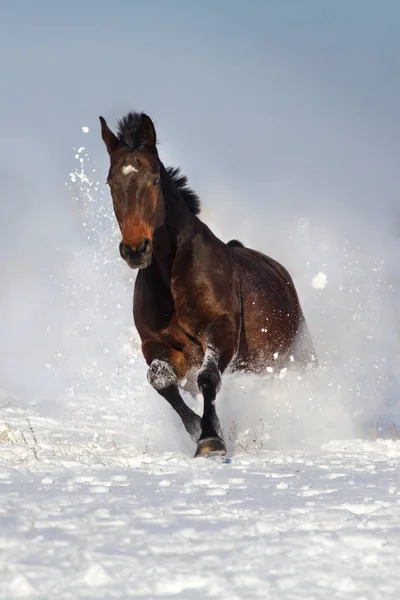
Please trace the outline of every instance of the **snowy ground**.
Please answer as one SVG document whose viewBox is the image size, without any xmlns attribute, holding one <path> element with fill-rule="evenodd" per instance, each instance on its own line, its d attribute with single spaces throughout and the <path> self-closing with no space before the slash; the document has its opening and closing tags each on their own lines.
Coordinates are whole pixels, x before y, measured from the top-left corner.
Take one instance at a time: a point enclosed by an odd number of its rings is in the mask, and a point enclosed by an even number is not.
<svg viewBox="0 0 400 600">
<path fill-rule="evenodd" d="M 375 220 L 371 225 L 358 223 L 350 245 L 343 234 L 343 223 L 352 223 L 348 213 L 337 223 L 305 219 L 285 224 L 282 215 L 244 222 L 241 230 L 232 221 L 224 236 L 246 238 L 283 261 L 295 278 L 322 366 L 301 381 L 291 372 L 283 379 L 225 378 L 217 405 L 228 446 L 228 461 L 192 458 L 195 449 L 172 410 L 148 385 L 131 316 L 132 274 L 118 258 L 119 237 L 111 207 L 83 145 L 76 150 L 77 167 L 71 174 L 76 227 L 70 231 L 71 247 L 48 250 L 45 244 L 18 266 L 0 297 L 1 330 L 0 451 L 0 598 L 86 599 L 136 598 L 227 599 L 393 599 L 399 596 L 400 504 L 400 368 L 398 334 L 395 326 L 398 291 L 398 240 Z"/>
<path fill-rule="evenodd" d="M 94 398 L 65 399 L 65 418 L 48 418 L 35 409 L 19 410 L 13 402 L 3 409 L 0 455 L 0 597 L 4 600 L 17 597 L 70 599 L 131 598 L 224 598 L 228 600 L 255 598 L 336 598 L 369 599 L 396 598 L 400 587 L 399 557 L 400 543 L 400 441 L 333 441 L 315 450 L 278 451 L 253 446 L 247 439 L 247 446 L 231 448 L 231 462 L 190 457 L 194 449 L 181 428 L 172 429 L 177 447 L 184 446 L 184 451 L 153 452 L 146 448 L 146 434 L 141 449 L 129 443 L 131 426 L 123 403 L 110 404 Z"/>
</svg>

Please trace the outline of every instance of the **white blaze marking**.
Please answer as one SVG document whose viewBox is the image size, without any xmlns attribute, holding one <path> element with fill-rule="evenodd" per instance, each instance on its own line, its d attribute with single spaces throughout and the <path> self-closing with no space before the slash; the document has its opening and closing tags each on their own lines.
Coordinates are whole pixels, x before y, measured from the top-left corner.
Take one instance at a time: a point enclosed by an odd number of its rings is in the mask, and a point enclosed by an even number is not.
<svg viewBox="0 0 400 600">
<path fill-rule="evenodd" d="M 132 172 L 138 172 L 138 169 L 137 169 L 131 165 L 127 165 L 122 167 L 122 173 L 125 175 L 127 175 Z"/>
</svg>

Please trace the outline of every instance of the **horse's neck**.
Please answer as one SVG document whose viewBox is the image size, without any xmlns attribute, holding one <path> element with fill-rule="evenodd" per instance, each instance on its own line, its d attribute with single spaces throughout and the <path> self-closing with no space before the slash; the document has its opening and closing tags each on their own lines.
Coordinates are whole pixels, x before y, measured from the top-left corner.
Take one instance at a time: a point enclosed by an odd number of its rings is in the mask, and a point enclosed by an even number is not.
<svg viewBox="0 0 400 600">
<path fill-rule="evenodd" d="M 153 247 L 153 258 L 157 265 L 160 274 L 165 285 L 170 289 L 171 281 L 172 271 L 177 252 L 185 243 L 189 239 L 193 236 L 200 223 L 196 216 L 189 211 L 181 197 L 178 194 L 170 193 L 165 201 L 165 210 L 166 212 L 164 224 L 157 230 Z"/>
</svg>

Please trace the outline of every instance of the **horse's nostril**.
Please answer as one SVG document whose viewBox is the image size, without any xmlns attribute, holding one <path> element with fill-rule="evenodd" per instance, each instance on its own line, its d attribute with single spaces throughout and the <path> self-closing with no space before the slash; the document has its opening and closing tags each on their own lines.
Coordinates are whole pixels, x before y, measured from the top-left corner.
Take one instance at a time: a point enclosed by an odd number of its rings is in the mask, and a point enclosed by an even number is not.
<svg viewBox="0 0 400 600">
<path fill-rule="evenodd" d="M 126 260 L 132 257 L 134 253 L 130 247 L 130 246 L 122 242 L 120 244 L 120 254 L 123 259 Z"/>
<path fill-rule="evenodd" d="M 137 246 L 137 252 L 139 256 L 143 255 L 144 254 L 149 250 L 150 246 L 150 240 L 146 238 Z"/>
</svg>

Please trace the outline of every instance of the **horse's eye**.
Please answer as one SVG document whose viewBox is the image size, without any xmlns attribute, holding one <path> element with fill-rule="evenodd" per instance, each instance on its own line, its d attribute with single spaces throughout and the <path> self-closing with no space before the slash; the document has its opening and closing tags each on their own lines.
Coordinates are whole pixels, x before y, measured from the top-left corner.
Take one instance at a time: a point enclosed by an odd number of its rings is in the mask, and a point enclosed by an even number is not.
<svg viewBox="0 0 400 600">
<path fill-rule="evenodd" d="M 153 185 L 158 185 L 160 181 L 161 180 L 157 177 L 153 179 Z"/>
</svg>

